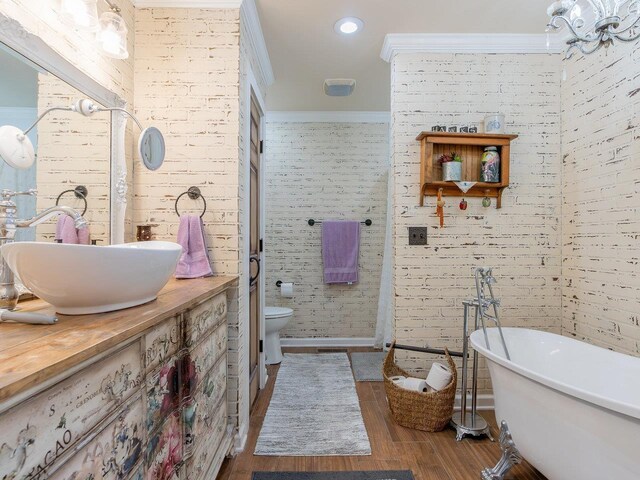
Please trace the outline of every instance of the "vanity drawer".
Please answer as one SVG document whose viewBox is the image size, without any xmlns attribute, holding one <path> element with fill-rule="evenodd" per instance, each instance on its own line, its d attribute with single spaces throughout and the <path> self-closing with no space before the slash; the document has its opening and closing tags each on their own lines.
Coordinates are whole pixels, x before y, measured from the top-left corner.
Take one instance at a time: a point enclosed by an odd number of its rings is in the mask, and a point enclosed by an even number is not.
<svg viewBox="0 0 640 480">
<path fill-rule="evenodd" d="M 219 327 L 194 348 L 185 355 L 183 373 L 181 384 L 183 389 L 182 394 L 182 400 L 191 397 L 192 392 L 196 391 L 202 383 L 202 379 L 218 360 L 227 353 L 227 327 L 226 323 L 222 323 Z"/>
<path fill-rule="evenodd" d="M 198 433 L 198 439 L 196 443 L 193 447 L 193 454 L 185 461 L 186 469 L 186 473 L 188 480 L 199 480 L 204 479 L 204 475 L 209 471 L 211 464 L 227 431 L 228 420 L 227 413 L 227 403 L 225 395 L 214 408 L 207 413 L 208 416 L 202 420 L 202 428 Z M 224 453 L 221 458 L 224 458 Z"/>
<path fill-rule="evenodd" d="M 85 445 L 81 448 L 68 460 L 48 478 L 52 480 L 84 480 L 88 479 L 123 480 L 128 478 L 135 479 L 140 478 L 142 462 L 144 451 L 143 426 L 143 408 L 142 399 L 139 395 L 135 400 L 120 411 L 116 417 L 102 429 Z"/>
<path fill-rule="evenodd" d="M 222 293 L 211 299 L 204 302 L 185 313 L 185 346 L 188 348 L 192 347 L 200 341 L 205 335 L 208 332 L 226 318 L 227 308 L 227 302 L 226 293 Z"/>
<path fill-rule="evenodd" d="M 180 478 L 179 470 L 183 459 L 183 434 L 180 413 L 177 411 L 167 416 L 160 430 L 148 436 L 145 458 L 147 480 L 167 480 Z"/>
<path fill-rule="evenodd" d="M 167 416 L 173 413 L 179 408 L 180 398 L 179 394 L 180 388 L 180 372 L 182 361 L 177 355 L 165 360 L 165 362 L 157 371 L 147 376 L 146 381 L 146 396 L 145 394 L 146 408 L 145 427 L 149 438 L 153 431 L 157 430 Z"/>
<path fill-rule="evenodd" d="M 72 449 L 79 440 L 139 389 L 142 377 L 140 342 L 136 342 L 79 372 L 29 400 L 11 409 L 0 416 L 0 451 L 11 451 L 11 457 L 1 467 L 2 472 L 9 478 L 33 478 L 46 477 L 46 473 L 56 460 Z"/>
<path fill-rule="evenodd" d="M 214 435 L 212 429 L 217 411 L 219 410 L 221 401 L 226 401 L 227 373 L 226 356 L 222 356 L 218 362 L 202 379 L 193 398 L 186 403 L 183 408 L 183 417 L 185 441 L 185 458 L 197 450 L 201 444 L 205 443 L 210 446 L 215 444 L 212 439 Z"/>
<path fill-rule="evenodd" d="M 180 345 L 180 316 L 166 320 L 160 325 L 150 330 L 144 337 L 144 341 L 143 345 L 144 351 L 144 356 L 143 361 L 146 372 L 150 372 L 161 364 L 168 358 L 176 353 Z"/>
</svg>

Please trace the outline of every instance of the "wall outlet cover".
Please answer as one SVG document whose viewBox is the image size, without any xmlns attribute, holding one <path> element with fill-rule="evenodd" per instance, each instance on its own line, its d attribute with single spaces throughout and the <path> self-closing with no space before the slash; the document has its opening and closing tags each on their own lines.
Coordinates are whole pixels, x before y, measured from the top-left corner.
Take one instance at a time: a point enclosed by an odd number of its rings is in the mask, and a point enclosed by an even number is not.
<svg viewBox="0 0 640 480">
<path fill-rule="evenodd" d="M 409 227 L 409 245 L 427 245 L 428 235 L 427 231 L 427 227 Z"/>
</svg>

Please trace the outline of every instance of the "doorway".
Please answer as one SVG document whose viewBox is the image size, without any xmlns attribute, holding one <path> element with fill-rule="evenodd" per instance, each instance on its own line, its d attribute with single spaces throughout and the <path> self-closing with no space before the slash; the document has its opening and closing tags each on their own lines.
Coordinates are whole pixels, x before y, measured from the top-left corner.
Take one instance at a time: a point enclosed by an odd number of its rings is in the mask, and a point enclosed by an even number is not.
<svg viewBox="0 0 640 480">
<path fill-rule="evenodd" d="M 250 253 L 250 287 L 249 298 L 250 320 L 250 350 L 249 354 L 250 390 L 250 405 L 254 405 L 260 386 L 260 372 L 259 374 L 261 347 L 261 316 L 260 279 L 262 243 L 261 238 L 261 206 L 260 175 L 262 146 L 261 137 L 262 114 L 255 96 L 252 91 L 250 114 L 250 140 L 249 144 L 250 152 L 250 239 L 249 243 Z"/>
</svg>

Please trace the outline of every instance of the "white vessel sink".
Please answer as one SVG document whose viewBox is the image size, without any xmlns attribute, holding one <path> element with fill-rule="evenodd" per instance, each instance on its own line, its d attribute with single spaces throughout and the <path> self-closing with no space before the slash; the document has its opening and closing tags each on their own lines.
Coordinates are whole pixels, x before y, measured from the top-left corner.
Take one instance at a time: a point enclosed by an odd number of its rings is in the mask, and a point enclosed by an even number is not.
<svg viewBox="0 0 640 480">
<path fill-rule="evenodd" d="M 10 268 L 34 294 L 53 305 L 58 313 L 72 315 L 99 313 L 128 308 L 154 300 L 173 274 L 182 251 L 181 245 L 169 242 L 152 241 L 108 246 L 95 246 L 34 242 L 18 242 L 2 246 L 1 251 Z"/>
</svg>

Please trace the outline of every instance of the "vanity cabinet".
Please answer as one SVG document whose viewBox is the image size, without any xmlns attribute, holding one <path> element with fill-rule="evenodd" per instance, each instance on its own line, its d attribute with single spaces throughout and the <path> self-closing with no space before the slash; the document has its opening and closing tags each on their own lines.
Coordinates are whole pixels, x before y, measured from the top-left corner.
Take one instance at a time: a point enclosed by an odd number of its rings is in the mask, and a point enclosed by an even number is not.
<svg viewBox="0 0 640 480">
<path fill-rule="evenodd" d="M 225 285 L 195 299 L 182 299 L 184 308 L 108 349 L 69 369 L 70 375 L 60 374 L 8 397 L 1 397 L 10 385 L 0 384 L 0 478 L 23 479 L 89 480 L 107 479 L 112 480 L 201 480 L 214 478 L 231 446 L 232 429 L 228 422 L 227 401 L 227 297 Z M 68 328 L 62 330 L 67 341 L 74 336 L 81 342 L 81 333 Z M 0 360 L 11 345 L 0 342 Z M 0 332 L 14 336 L 17 329 L 29 326 L 12 326 L 14 332 Z M 132 318 L 141 306 L 119 314 L 131 313 Z M 95 315 L 106 322 L 110 314 Z M 63 317 L 58 325 L 66 320 L 79 317 Z"/>
</svg>

